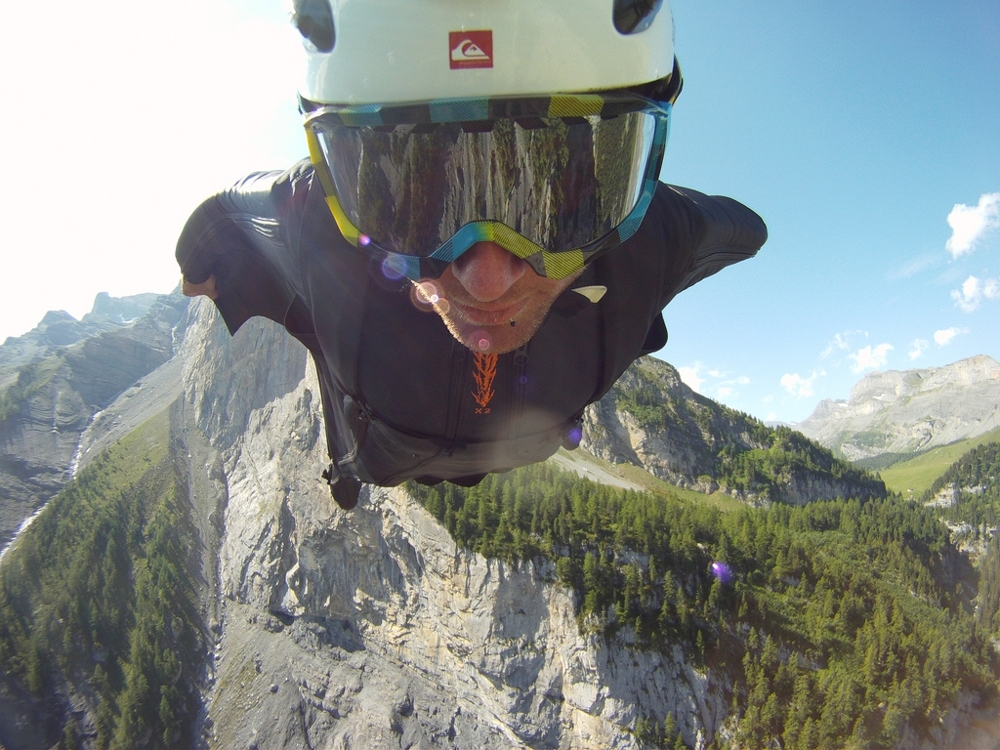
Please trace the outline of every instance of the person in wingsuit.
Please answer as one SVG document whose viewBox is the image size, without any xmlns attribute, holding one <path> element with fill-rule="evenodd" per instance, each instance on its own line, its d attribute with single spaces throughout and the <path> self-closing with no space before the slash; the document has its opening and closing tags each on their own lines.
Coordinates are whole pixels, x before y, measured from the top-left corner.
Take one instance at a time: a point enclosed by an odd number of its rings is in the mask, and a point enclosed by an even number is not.
<svg viewBox="0 0 1000 750">
<path fill-rule="evenodd" d="M 232 334 L 255 314 L 279 322 L 311 352 L 320 380 L 330 465 L 323 475 L 342 508 L 355 506 L 362 482 L 391 487 L 406 480 L 474 485 L 486 475 L 545 460 L 561 446 L 576 447 L 584 408 L 602 397 L 636 357 L 660 349 L 668 338 L 661 312 L 676 294 L 725 267 L 754 255 L 766 239 L 766 226 L 754 212 L 736 201 L 658 182 L 674 102 L 681 90 L 681 74 L 674 56 L 672 20 L 667 0 L 452 0 L 297 0 L 293 17 L 306 49 L 307 71 L 299 93 L 310 157 L 284 172 L 256 173 L 205 201 L 189 218 L 176 248 L 186 294 L 211 296 Z"/>
</svg>

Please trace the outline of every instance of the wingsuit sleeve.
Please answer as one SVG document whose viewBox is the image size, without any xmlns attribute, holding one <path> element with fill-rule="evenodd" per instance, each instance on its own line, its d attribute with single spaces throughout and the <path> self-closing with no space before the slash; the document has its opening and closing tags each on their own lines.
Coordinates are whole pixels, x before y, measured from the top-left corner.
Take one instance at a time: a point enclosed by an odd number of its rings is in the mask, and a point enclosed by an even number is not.
<svg viewBox="0 0 1000 750">
<path fill-rule="evenodd" d="M 181 233 L 176 248 L 176 258 L 186 281 L 198 284 L 214 275 L 218 294 L 215 302 L 232 335 L 248 318 L 257 315 L 282 323 L 302 288 L 296 249 L 290 241 L 290 225 L 294 225 L 299 191 L 295 188 L 304 168 L 301 164 L 285 172 L 254 173 L 232 187 L 209 198 L 194 211 Z"/>
<path fill-rule="evenodd" d="M 688 188 L 659 184 L 650 211 L 658 225 L 655 229 L 661 236 L 666 272 L 663 278 L 661 308 L 680 292 L 728 266 L 754 256 L 767 239 L 767 228 L 761 217 L 743 204 L 725 196 L 710 196 Z"/>
</svg>

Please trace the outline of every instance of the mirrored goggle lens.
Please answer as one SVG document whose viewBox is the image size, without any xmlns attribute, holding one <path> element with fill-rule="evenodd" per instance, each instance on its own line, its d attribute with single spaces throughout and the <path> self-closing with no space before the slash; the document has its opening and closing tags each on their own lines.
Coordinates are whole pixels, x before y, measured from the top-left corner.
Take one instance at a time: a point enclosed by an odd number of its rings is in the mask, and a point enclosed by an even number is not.
<svg viewBox="0 0 1000 750">
<path fill-rule="evenodd" d="M 470 222 L 498 221 L 550 253 L 580 248 L 611 232 L 627 218 L 639 201 L 655 140 L 665 138 L 666 112 L 631 111 L 610 116 L 503 118 L 474 121 L 351 127 L 318 112 L 307 122 L 326 166 L 336 198 L 347 220 L 372 244 L 392 253 L 427 258 Z"/>
</svg>

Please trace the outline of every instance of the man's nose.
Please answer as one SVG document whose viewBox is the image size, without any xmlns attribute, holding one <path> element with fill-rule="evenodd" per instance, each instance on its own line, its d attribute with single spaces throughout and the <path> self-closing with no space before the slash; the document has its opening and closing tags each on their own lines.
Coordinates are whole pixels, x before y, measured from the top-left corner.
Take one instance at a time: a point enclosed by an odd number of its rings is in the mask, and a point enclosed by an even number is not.
<svg viewBox="0 0 1000 750">
<path fill-rule="evenodd" d="M 498 299 L 527 271 L 528 266 L 526 262 L 493 242 L 478 242 L 451 264 L 452 273 L 469 294 L 479 301 L 488 302 Z"/>
</svg>

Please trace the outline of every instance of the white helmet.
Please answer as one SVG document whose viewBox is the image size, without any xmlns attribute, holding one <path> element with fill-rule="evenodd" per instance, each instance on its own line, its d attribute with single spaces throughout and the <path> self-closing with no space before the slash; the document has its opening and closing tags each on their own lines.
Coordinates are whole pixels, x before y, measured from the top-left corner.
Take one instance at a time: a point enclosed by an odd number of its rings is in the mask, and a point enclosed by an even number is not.
<svg viewBox="0 0 1000 750">
<path fill-rule="evenodd" d="M 293 20 L 305 39 L 309 65 L 299 93 L 307 101 L 324 104 L 353 104 L 422 101 L 445 98 L 511 96 L 623 89 L 670 77 L 674 67 L 673 25 L 668 0 L 294 0 Z"/>
<path fill-rule="evenodd" d="M 335 220 L 347 241 L 384 260 L 386 271 L 416 279 L 440 275 L 446 266 L 478 242 L 492 241 L 527 261 L 538 274 L 562 279 L 627 240 L 636 231 L 652 198 L 667 137 L 670 109 L 682 85 L 673 52 L 672 23 L 666 0 L 296 0 L 293 20 L 305 39 L 309 66 L 299 94 L 311 156 Z"/>
</svg>

